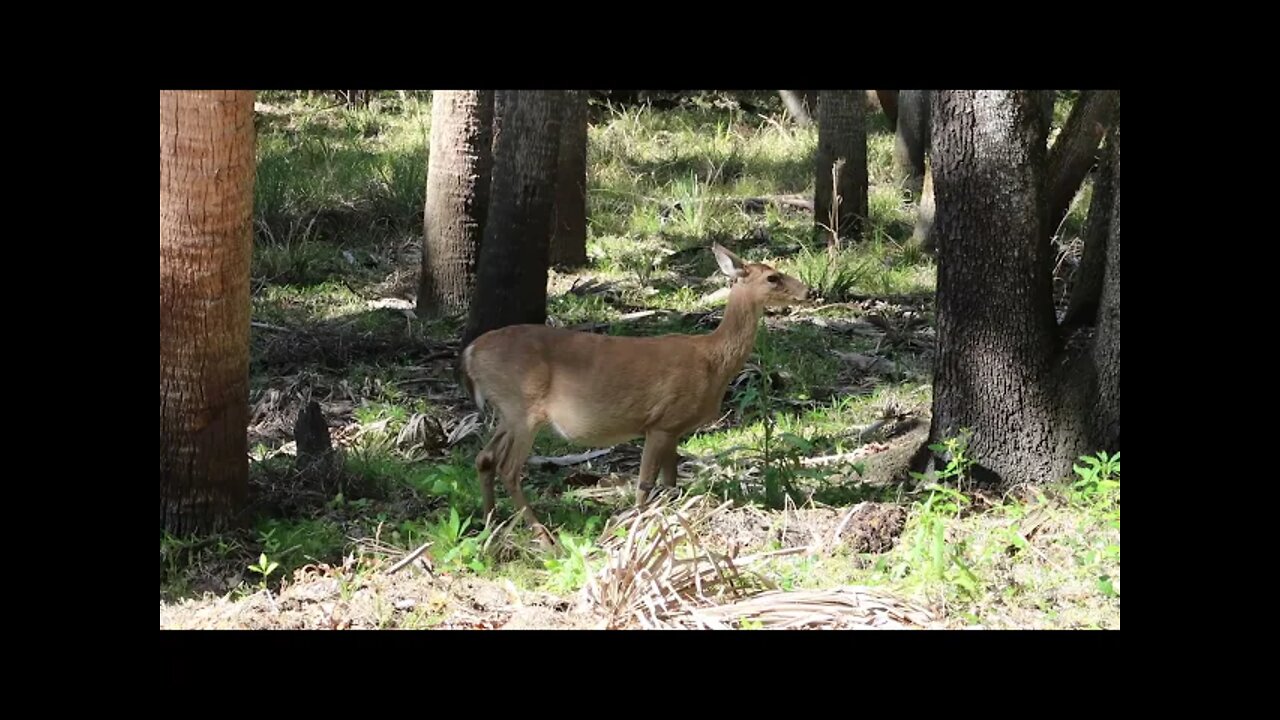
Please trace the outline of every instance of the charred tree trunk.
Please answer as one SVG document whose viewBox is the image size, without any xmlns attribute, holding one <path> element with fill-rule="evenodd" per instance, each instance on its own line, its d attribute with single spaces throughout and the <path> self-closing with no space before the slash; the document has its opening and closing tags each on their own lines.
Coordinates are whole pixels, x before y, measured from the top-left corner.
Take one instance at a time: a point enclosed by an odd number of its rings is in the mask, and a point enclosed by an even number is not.
<svg viewBox="0 0 1280 720">
<path fill-rule="evenodd" d="M 424 317 L 461 314 L 469 308 L 475 281 L 476 265 L 489 203 L 492 160 L 493 91 L 484 90 L 442 91 L 433 91 L 431 140 L 424 219 L 424 235 L 417 310 Z"/>
<path fill-rule="evenodd" d="M 819 136 L 816 156 L 815 231 L 831 234 L 833 244 L 838 245 L 840 239 L 859 239 L 862 235 L 868 203 L 866 143 L 865 100 L 863 90 L 822 91 L 818 105 Z M 831 212 L 837 205 L 837 197 L 833 197 L 833 188 L 838 199 L 838 213 Z M 833 184 L 834 176 L 838 176 L 838 184 Z"/>
<path fill-rule="evenodd" d="M 1051 239 L 1068 211 L 1072 201 L 1096 160 L 1098 148 L 1107 127 L 1112 121 L 1119 105 L 1119 93 L 1115 91 L 1087 91 L 1082 91 L 1049 154 L 1046 187 L 1047 216 L 1046 239 Z"/>
<path fill-rule="evenodd" d="M 212 531 L 225 527 L 246 498 L 248 474 L 247 444 L 250 290 L 253 195 L 255 170 L 254 92 L 248 91 L 160 91 L 160 527 L 175 534 Z"/>
<path fill-rule="evenodd" d="M 796 123 L 802 127 L 809 127 L 812 123 L 812 117 L 806 103 L 801 91 L 791 90 L 779 90 L 778 92 L 783 102 L 786 109 Z"/>
<path fill-rule="evenodd" d="M 932 158 L 939 254 L 938 291 L 938 332 L 931 443 L 958 435 L 964 427 L 973 431 L 969 454 L 978 461 L 975 477 L 1009 483 L 1051 481 L 1064 477 L 1079 454 L 1118 444 L 1119 266 L 1107 267 L 1106 281 L 1115 323 L 1110 335 L 1089 353 L 1066 358 L 1053 313 L 1050 246 L 1042 241 L 1046 122 L 1036 93 L 1024 91 L 938 91 L 933 101 L 934 139 Z M 1118 223 L 1107 251 L 1118 260 Z"/>
<path fill-rule="evenodd" d="M 546 323 L 546 286 L 560 137 L 562 91 L 498 91 L 496 105 L 499 115 L 493 148 L 494 160 L 490 207 L 480 254 L 475 295 L 463 339 L 464 346 L 487 331 L 513 324 Z"/>
<path fill-rule="evenodd" d="M 1103 147 L 1103 159 L 1095 176 L 1092 196 L 1084 236 L 1084 245 L 1079 265 L 1072 279 L 1070 300 L 1062 324 L 1064 329 L 1073 329 L 1080 326 L 1094 324 L 1102 292 L 1110 230 L 1113 193 L 1114 141 L 1108 138 Z"/>
<path fill-rule="evenodd" d="M 587 217 L 586 199 L 588 130 L 586 93 L 581 91 L 566 91 L 564 99 L 554 214 L 554 230 L 551 242 L 551 266 L 570 268 L 584 266 L 588 260 L 586 251 Z"/>
<path fill-rule="evenodd" d="M 895 163 L 900 177 L 912 194 L 918 196 L 922 190 L 925 168 L 925 159 L 931 141 L 930 124 L 931 103 L 930 98 L 931 93 L 927 90 L 900 90 L 898 97 L 898 114 L 895 139 Z"/>
<path fill-rule="evenodd" d="M 881 109 L 889 120 L 890 127 L 896 129 L 898 118 L 898 112 L 899 90 L 875 90 Z"/>
</svg>

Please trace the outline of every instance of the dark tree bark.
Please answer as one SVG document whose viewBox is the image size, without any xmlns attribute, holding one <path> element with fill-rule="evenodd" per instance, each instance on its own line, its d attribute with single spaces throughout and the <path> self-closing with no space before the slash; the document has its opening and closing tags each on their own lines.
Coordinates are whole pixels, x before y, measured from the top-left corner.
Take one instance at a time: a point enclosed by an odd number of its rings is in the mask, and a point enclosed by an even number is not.
<svg viewBox="0 0 1280 720">
<path fill-rule="evenodd" d="M 1094 179 L 1094 186 L 1084 236 L 1084 246 L 1079 267 L 1075 271 L 1072 281 L 1070 301 L 1062 323 L 1064 330 L 1094 324 L 1102 292 L 1103 283 L 1110 232 L 1113 191 L 1114 141 L 1108 138 L 1103 147 L 1103 158 Z"/>
<path fill-rule="evenodd" d="M 816 157 L 815 230 L 827 234 L 838 228 L 838 239 L 856 239 L 861 238 L 867 212 L 868 201 L 866 143 L 865 96 L 863 90 L 822 91 L 818 105 L 819 136 Z M 833 196 L 833 165 L 837 167 L 839 180 L 835 190 L 839 198 L 837 225 L 833 228 L 831 211 L 835 203 Z"/>
<path fill-rule="evenodd" d="M 1071 202 L 1096 160 L 1098 148 L 1107 126 L 1112 122 L 1119 103 L 1119 93 L 1115 91 L 1086 91 L 1081 93 L 1049 153 L 1046 186 L 1047 219 L 1046 239 L 1051 239 L 1069 210 Z"/>
<path fill-rule="evenodd" d="M 255 166 L 254 92 L 248 91 L 160 91 L 160 527 L 179 536 L 224 528 L 246 499 L 248 474 L 247 443 L 250 291 L 249 287 Z"/>
<path fill-rule="evenodd" d="M 323 478 L 332 467 L 334 451 L 327 421 L 318 402 L 310 400 L 299 409 L 294 428 L 294 435 L 296 450 L 295 468 L 304 475 L 311 475 Z"/>
<path fill-rule="evenodd" d="M 1052 128 L 1058 91 L 1054 90 L 1040 90 L 1038 93 L 1046 128 Z"/>
<path fill-rule="evenodd" d="M 581 267 L 587 263 L 586 241 L 587 227 L 586 187 L 588 130 L 586 93 L 581 91 L 566 91 L 564 97 L 556 192 L 550 262 L 552 266 L 568 268 Z"/>
<path fill-rule="evenodd" d="M 476 290 L 463 340 L 464 346 L 487 331 L 513 324 L 546 323 L 546 286 L 560 136 L 562 91 L 498 91 L 496 101 L 498 117 L 493 149 L 494 161 L 490 205 L 479 261 Z"/>
<path fill-rule="evenodd" d="M 791 90 L 779 90 L 778 92 L 788 112 L 796 123 L 802 127 L 809 127 L 812 123 L 812 116 L 803 96 L 801 91 Z"/>
<path fill-rule="evenodd" d="M 925 168 L 925 159 L 931 140 L 930 134 L 931 93 L 927 90 L 900 90 L 898 97 L 898 114 L 895 139 L 895 163 L 900 177 L 913 195 L 919 195 L 922 190 Z"/>
<path fill-rule="evenodd" d="M 898 108 L 899 90 L 875 90 L 879 103 L 880 107 L 888 119 L 891 128 L 896 128 L 898 117 Z"/>
<path fill-rule="evenodd" d="M 489 202 L 492 160 L 493 90 L 438 91 L 433 92 L 431 141 L 424 218 L 424 237 L 417 309 L 425 318 L 461 314 L 469 309 L 475 281 L 476 264 Z"/>
<path fill-rule="evenodd" d="M 1092 367 L 1085 367 L 1084 374 L 1096 382 L 1096 389 L 1089 398 L 1089 426 L 1092 431 L 1090 446 L 1111 451 L 1119 449 L 1120 425 L 1120 210 L 1120 123 L 1117 118 L 1112 130 L 1111 151 L 1113 196 L 1106 254 L 1107 258 L 1095 340 L 1092 355 Z"/>
<path fill-rule="evenodd" d="M 1105 299 L 1112 325 L 1090 352 L 1069 354 L 1063 349 L 1052 307 L 1052 249 L 1041 240 L 1044 220 L 1043 190 L 1047 125 L 1037 93 L 1025 91 L 939 91 L 932 102 L 934 127 L 932 162 L 936 207 L 934 232 L 939 236 L 938 331 L 931 443 L 958 435 L 964 427 L 972 431 L 970 455 L 977 460 L 976 478 L 1011 483 L 1052 481 L 1069 475 L 1072 462 L 1082 453 L 1118 447 L 1119 407 L 1119 306 L 1118 222 L 1114 225 L 1107 257 L 1118 261 L 1107 269 Z"/>
</svg>

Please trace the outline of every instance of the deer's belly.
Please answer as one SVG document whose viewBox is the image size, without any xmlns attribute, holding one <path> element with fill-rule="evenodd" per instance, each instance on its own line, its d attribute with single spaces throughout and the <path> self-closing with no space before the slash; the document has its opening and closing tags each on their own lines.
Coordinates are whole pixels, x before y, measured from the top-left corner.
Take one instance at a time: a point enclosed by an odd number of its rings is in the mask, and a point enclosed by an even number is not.
<svg viewBox="0 0 1280 720">
<path fill-rule="evenodd" d="M 629 426 L 617 426 L 572 416 L 560 415 L 552 415 L 548 417 L 548 422 L 552 428 L 561 438 L 579 445 L 591 447 L 603 447 L 628 441 L 643 436 L 643 431 L 638 431 Z"/>
</svg>

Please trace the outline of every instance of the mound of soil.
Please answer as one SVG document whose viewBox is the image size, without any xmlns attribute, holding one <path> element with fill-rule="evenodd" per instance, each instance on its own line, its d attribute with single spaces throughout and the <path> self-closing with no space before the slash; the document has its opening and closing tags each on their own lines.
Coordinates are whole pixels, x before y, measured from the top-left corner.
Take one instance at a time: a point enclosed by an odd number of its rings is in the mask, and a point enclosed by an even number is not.
<svg viewBox="0 0 1280 720">
<path fill-rule="evenodd" d="M 828 542 L 839 528 L 839 545 L 857 553 L 882 553 L 892 549 L 905 524 L 907 515 L 905 508 L 895 504 L 866 502 L 851 509 L 835 508 L 810 508 L 792 511 L 768 513 L 752 508 L 745 508 L 713 517 L 703 538 L 710 546 L 721 552 L 733 552 L 739 555 L 765 550 L 776 543 L 779 548 L 803 547 Z"/>
</svg>

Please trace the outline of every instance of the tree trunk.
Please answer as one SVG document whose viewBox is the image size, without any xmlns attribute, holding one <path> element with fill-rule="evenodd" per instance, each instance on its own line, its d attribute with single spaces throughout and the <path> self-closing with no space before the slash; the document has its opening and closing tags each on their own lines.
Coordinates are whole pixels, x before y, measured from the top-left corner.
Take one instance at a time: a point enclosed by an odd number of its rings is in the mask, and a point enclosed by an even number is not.
<svg viewBox="0 0 1280 720">
<path fill-rule="evenodd" d="M 1092 368 L 1085 368 L 1096 372 L 1096 388 L 1089 399 L 1091 436 L 1090 449 L 1118 450 L 1120 435 L 1120 192 L 1120 123 L 1118 117 L 1113 127 L 1111 140 L 1112 184 L 1114 188 L 1106 254 L 1106 264 L 1096 332 L 1092 355 Z"/>
<path fill-rule="evenodd" d="M 485 332 L 511 324 L 546 323 L 546 286 L 560 137 L 562 91 L 498 91 L 496 106 L 500 115 L 493 149 L 494 161 L 490 207 L 480 254 L 476 290 L 463 340 L 464 346 Z"/>
<path fill-rule="evenodd" d="M 586 251 L 587 217 L 586 199 L 588 126 L 586 93 L 581 91 L 565 91 L 556 187 L 556 201 L 554 211 L 554 230 L 551 242 L 550 264 L 557 267 L 571 268 L 584 266 L 588 260 Z"/>
<path fill-rule="evenodd" d="M 417 310 L 425 318 L 464 313 L 469 308 L 475 281 L 476 264 L 489 202 L 492 160 L 493 91 L 486 90 L 435 91 L 432 96 L 432 118 L 424 224 L 424 235 Z"/>
<path fill-rule="evenodd" d="M 175 534 L 215 531 L 227 525 L 246 498 L 248 473 L 247 442 L 250 291 L 249 287 L 255 166 L 254 92 L 250 91 L 160 91 L 160 526 Z"/>
<path fill-rule="evenodd" d="M 838 245 L 838 239 L 859 239 L 862 235 L 868 204 L 865 102 L 864 91 L 823 91 L 818 102 L 819 137 L 816 158 L 815 229 L 832 235 L 834 245 Z M 832 209 L 836 202 L 833 196 L 833 174 L 840 176 L 835 189 L 839 198 L 838 213 L 833 219 Z"/>
<path fill-rule="evenodd" d="M 1103 147 L 1103 159 L 1094 180 L 1094 186 L 1084 236 L 1084 246 L 1079 266 L 1075 271 L 1072 281 L 1070 301 L 1062 323 L 1064 330 L 1094 324 L 1102 291 L 1110 233 L 1113 192 L 1114 141 L 1108 138 Z"/>
<path fill-rule="evenodd" d="M 1088 173 L 1095 164 L 1098 148 L 1107 127 L 1112 121 L 1119 102 L 1119 93 L 1115 91 L 1087 91 L 1082 91 L 1049 154 L 1046 185 L 1047 218 L 1046 239 L 1051 239 L 1069 210 L 1072 201 Z"/>
<path fill-rule="evenodd" d="M 975 475 L 988 480 L 991 473 L 1008 481 L 1042 480 L 1058 475 L 1062 464 L 1054 451 L 1057 408 L 1049 361 L 1056 349 L 1055 320 L 1053 316 L 1048 246 L 1040 242 L 1040 192 L 1043 177 L 1044 131 L 1034 93 L 1002 91 L 938 91 L 932 103 L 937 125 L 932 161 L 939 254 L 937 322 L 938 330 L 931 443 L 959 435 L 964 428 L 974 431 L 969 454 L 979 462 Z"/>
<path fill-rule="evenodd" d="M 898 117 L 899 90 L 875 90 L 879 103 L 880 107 L 888 119 L 891 128 L 896 128 Z"/>
<path fill-rule="evenodd" d="M 930 134 L 931 93 L 927 90 L 900 90 L 898 97 L 898 113 L 895 140 L 895 163 L 900 177 L 912 194 L 918 196 L 922 190 L 925 168 L 925 159 L 931 141 Z"/>
<path fill-rule="evenodd" d="M 796 123 L 802 127 L 809 127 L 812 123 L 812 117 L 806 104 L 803 96 L 800 91 L 792 90 L 779 90 L 778 92 L 788 112 Z"/>
<path fill-rule="evenodd" d="M 975 478 L 1010 483 L 1054 481 L 1069 475 L 1072 463 L 1080 454 L 1102 447 L 1118 447 L 1119 405 L 1119 307 L 1118 222 L 1113 228 L 1104 295 L 1114 321 L 1089 354 L 1064 355 L 1053 313 L 1050 246 L 1042 241 L 1046 125 L 1037 93 L 1026 91 L 938 91 L 932 105 L 936 125 L 932 158 L 939 254 L 937 323 L 938 331 L 931 443 L 972 430 L 968 454 L 976 460 Z"/>
</svg>

